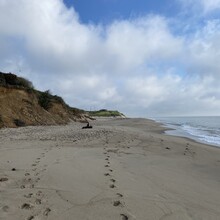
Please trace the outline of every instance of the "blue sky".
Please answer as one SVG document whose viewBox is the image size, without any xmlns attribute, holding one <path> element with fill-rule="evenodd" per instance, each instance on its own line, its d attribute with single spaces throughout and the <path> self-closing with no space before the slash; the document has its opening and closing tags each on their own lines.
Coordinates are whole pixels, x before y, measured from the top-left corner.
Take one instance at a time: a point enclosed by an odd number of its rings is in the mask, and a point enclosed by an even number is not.
<svg viewBox="0 0 220 220">
<path fill-rule="evenodd" d="M 85 109 L 99 109 L 104 108 L 117 109 L 129 116 L 139 116 L 143 117 L 160 116 L 220 115 L 220 67 L 219 63 L 220 57 L 220 0 L 169 0 L 157 1 L 149 0 L 145 1 L 141 0 L 63 0 L 24 0 L 10 1 L 0 0 L 0 71 L 7 72 L 12 72 L 31 80 L 36 88 L 42 90 L 50 89 L 52 93 L 62 96 L 69 105 Z"/>
<path fill-rule="evenodd" d="M 150 13 L 154 13 L 161 14 L 167 16 L 173 16 L 177 14 L 179 9 L 179 3 L 175 1 L 165 0 L 162 1 L 158 0 L 155 1 L 149 0 L 95 0 L 64 0 L 65 4 L 69 7 L 74 7 L 77 12 L 79 13 L 80 19 L 83 23 L 110 23 L 114 20 L 121 19 L 129 19 L 135 17 L 143 16 Z"/>
</svg>

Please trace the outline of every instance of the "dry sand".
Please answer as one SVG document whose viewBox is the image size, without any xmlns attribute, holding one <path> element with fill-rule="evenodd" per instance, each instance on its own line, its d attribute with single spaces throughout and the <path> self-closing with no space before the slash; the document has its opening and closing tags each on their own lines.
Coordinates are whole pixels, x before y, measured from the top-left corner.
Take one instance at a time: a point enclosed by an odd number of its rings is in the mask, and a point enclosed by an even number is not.
<svg viewBox="0 0 220 220">
<path fill-rule="evenodd" d="M 59 220 L 124 220 L 128 219 L 151 220 L 180 219 L 184 220 L 193 219 L 215 220 L 220 219 L 220 149 L 202 144 L 183 138 L 168 136 L 161 133 L 165 130 L 153 121 L 141 119 L 115 119 L 110 120 L 98 120 L 93 123 L 94 128 L 90 130 L 81 130 L 82 124 L 74 123 L 66 126 L 28 127 L 16 129 L 0 129 L 0 219 L 13 220 L 38 220 L 42 219 Z"/>
</svg>

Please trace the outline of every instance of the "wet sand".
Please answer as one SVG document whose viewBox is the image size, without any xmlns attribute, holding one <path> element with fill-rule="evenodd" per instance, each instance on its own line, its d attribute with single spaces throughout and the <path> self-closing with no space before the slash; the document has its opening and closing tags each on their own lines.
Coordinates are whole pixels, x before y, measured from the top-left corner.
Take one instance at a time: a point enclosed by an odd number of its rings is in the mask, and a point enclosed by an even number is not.
<svg viewBox="0 0 220 220">
<path fill-rule="evenodd" d="M 15 220 L 38 220 L 42 219 L 61 220 L 95 220 L 124 220 L 129 219 L 152 220 L 181 219 L 185 220 L 192 219 L 219 219 L 220 213 L 220 149 L 183 138 L 163 135 L 164 128 L 152 121 L 143 119 L 112 119 L 110 120 L 98 120 L 92 123 L 94 129 L 80 129 L 83 125 L 79 123 L 74 123 L 64 126 L 27 127 L 15 129 L 0 129 L 0 219 Z"/>
</svg>

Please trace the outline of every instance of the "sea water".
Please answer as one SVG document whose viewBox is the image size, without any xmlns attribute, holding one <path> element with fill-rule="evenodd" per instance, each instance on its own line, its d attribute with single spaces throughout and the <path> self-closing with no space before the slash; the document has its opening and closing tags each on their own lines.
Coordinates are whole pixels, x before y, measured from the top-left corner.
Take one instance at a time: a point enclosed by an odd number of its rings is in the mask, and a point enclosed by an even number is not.
<svg viewBox="0 0 220 220">
<path fill-rule="evenodd" d="M 165 117 L 155 118 L 155 120 L 164 124 L 168 127 L 169 127 L 175 130 L 171 130 L 165 132 L 171 135 L 182 136 L 194 139 L 201 142 L 213 145 L 220 147 L 220 116 L 204 116 L 202 117 Z"/>
</svg>

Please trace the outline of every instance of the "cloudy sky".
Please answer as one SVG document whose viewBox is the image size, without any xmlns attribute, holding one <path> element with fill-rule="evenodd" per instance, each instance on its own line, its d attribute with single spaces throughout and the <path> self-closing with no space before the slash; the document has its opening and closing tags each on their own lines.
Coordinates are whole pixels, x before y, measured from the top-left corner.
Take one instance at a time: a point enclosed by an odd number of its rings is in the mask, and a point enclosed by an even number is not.
<svg viewBox="0 0 220 220">
<path fill-rule="evenodd" d="M 0 71 L 15 73 L 32 81 L 35 87 L 40 90 L 50 89 L 52 93 L 62 96 L 69 105 L 89 110 L 94 110 L 102 108 L 116 109 L 130 116 L 150 117 L 155 116 L 204 115 L 220 115 L 220 0 L 83 0 L 0 0 Z"/>
</svg>

